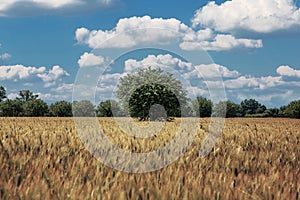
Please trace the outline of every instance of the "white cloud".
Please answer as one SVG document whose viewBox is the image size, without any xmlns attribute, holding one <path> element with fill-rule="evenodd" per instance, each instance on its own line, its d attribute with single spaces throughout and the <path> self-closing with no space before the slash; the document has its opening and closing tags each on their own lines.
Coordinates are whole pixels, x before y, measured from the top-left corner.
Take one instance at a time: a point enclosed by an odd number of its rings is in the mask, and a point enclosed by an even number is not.
<svg viewBox="0 0 300 200">
<path fill-rule="evenodd" d="M 285 84 L 284 83 L 282 80 L 282 77 L 275 77 L 271 76 L 261 77 L 243 76 L 237 77 L 239 78 L 224 81 L 224 84 L 226 88 L 231 89 L 238 89 L 247 88 L 258 89 L 262 90 L 267 89 L 281 85 Z"/>
<path fill-rule="evenodd" d="M 183 75 L 183 76 L 188 79 L 193 78 L 202 78 L 209 79 L 222 77 L 223 78 L 234 78 L 239 76 L 240 75 L 238 71 L 234 70 L 232 71 L 225 67 L 217 64 L 201 64 L 203 65 L 198 65 L 193 68 L 195 69 Z"/>
<path fill-rule="evenodd" d="M 125 72 L 133 72 L 141 68 L 146 68 L 150 66 L 153 68 L 158 68 L 165 69 L 167 70 L 169 68 L 180 69 L 178 70 L 183 69 L 191 70 L 194 68 L 193 67 L 192 63 L 185 62 L 178 58 L 173 57 L 169 54 L 164 55 L 161 54 L 156 56 L 154 55 L 149 55 L 145 58 L 143 60 L 139 61 L 133 59 L 129 59 L 125 61 Z"/>
<path fill-rule="evenodd" d="M 173 43 L 180 43 L 180 47 L 184 50 L 198 50 L 200 49 L 216 51 L 230 50 L 234 48 L 262 48 L 262 41 L 258 40 L 242 38 L 236 38 L 232 35 L 228 34 L 216 34 L 213 30 L 208 28 L 195 32 L 194 30 L 178 20 L 173 18 L 168 19 L 156 18 L 152 18 L 148 16 L 144 16 L 142 17 L 138 17 L 124 18 L 119 20 L 115 28 L 111 30 L 93 30 L 91 31 L 85 28 L 79 28 L 76 30 L 75 37 L 79 44 L 84 44 L 94 49 L 113 48 L 127 48 L 142 45 L 167 45 Z"/>
<path fill-rule="evenodd" d="M 74 84 L 69 84 L 63 83 L 63 84 L 55 88 L 52 88 L 51 91 L 62 94 L 63 93 L 71 93 L 73 90 Z"/>
<path fill-rule="evenodd" d="M 45 87 L 49 87 L 55 85 L 57 80 L 62 77 L 65 76 L 70 76 L 64 69 L 59 66 L 53 66 L 52 69 L 45 73 L 39 74 L 37 74 L 38 77 L 42 79 L 45 83 Z"/>
<path fill-rule="evenodd" d="M 277 30 L 281 30 L 288 29 L 294 27 L 298 27 L 300 24 L 300 10 L 296 6 L 293 0 L 253 0 L 249 1 L 241 0 L 233 0 L 229 1 L 226 1 L 220 5 L 218 5 L 214 2 L 210 2 L 205 6 L 199 9 L 195 14 L 192 20 L 193 26 L 201 25 L 203 27 L 209 27 L 222 32 L 234 32 L 237 30 L 246 30 L 258 32 L 263 33 L 267 33 L 272 32 Z"/>
<path fill-rule="evenodd" d="M 0 60 L 4 60 L 2 61 L 6 60 L 9 60 L 11 57 L 11 55 L 7 53 L 3 53 L 5 54 L 0 55 Z"/>
<path fill-rule="evenodd" d="M 288 66 L 279 66 L 276 71 L 279 75 L 284 76 L 295 77 L 299 77 L 300 79 L 300 70 L 296 70 Z"/>
<path fill-rule="evenodd" d="M 232 35 L 228 34 L 214 34 L 212 30 L 210 29 L 204 29 L 206 30 L 201 30 L 196 33 L 190 33 L 184 37 L 183 41 L 180 45 L 181 48 L 185 50 L 200 50 L 215 51 L 219 51 L 230 50 L 236 48 L 259 48 L 263 47 L 262 40 L 258 40 L 241 38 L 236 38 Z"/>
<path fill-rule="evenodd" d="M 32 67 L 28 67 L 21 65 L 15 65 L 13 66 L 0 66 L 0 80 L 20 80 L 28 78 L 31 76 L 36 76 L 36 75 L 44 73 L 46 70 L 46 68 L 44 67 L 38 67 L 40 68 Z"/>
<path fill-rule="evenodd" d="M 41 99 L 47 101 L 63 101 L 61 100 L 71 101 L 71 94 L 67 93 L 63 94 L 59 94 L 47 93 L 36 93 L 39 95 L 39 99 Z"/>
<path fill-rule="evenodd" d="M 52 8 L 58 8 L 63 7 L 67 5 L 69 5 L 81 3 L 81 1 L 79 0 L 50 0 L 52 1 L 46 0 L 2 0 L 0 4 L 0 11 L 6 10 L 14 6 L 15 4 L 20 3 L 32 3 L 39 7 Z"/>
<path fill-rule="evenodd" d="M 27 80 L 33 78 L 39 78 L 45 83 L 45 87 L 47 87 L 51 86 L 55 84 L 57 80 L 64 76 L 69 76 L 69 74 L 59 66 L 53 66 L 52 69 L 51 69 L 47 71 L 45 67 L 39 67 L 39 68 L 21 65 L 13 65 L 11 66 L 0 66 L 0 80 L 5 81 L 5 80 L 12 81 L 16 82 L 20 80 Z"/>
<path fill-rule="evenodd" d="M 98 66 L 104 64 L 104 60 L 105 61 L 103 57 L 101 56 L 97 56 L 92 53 L 87 53 L 86 51 L 80 58 L 78 61 L 78 65 L 81 67 Z"/>
<path fill-rule="evenodd" d="M 16 99 L 14 98 L 18 97 L 20 96 L 16 93 L 9 93 L 7 96 L 8 99 Z"/>
<path fill-rule="evenodd" d="M 143 44 L 153 44 L 153 43 L 162 45 L 169 44 L 173 41 L 177 41 L 180 37 L 191 30 L 190 28 L 178 20 L 173 18 L 168 19 L 158 18 L 152 18 L 148 16 L 141 17 L 137 17 L 125 18 L 119 20 L 115 28 L 111 30 L 96 30 L 90 31 L 85 28 L 80 28 L 76 30 L 76 38 L 79 44 L 85 44 L 92 48 L 96 49 L 109 48 L 125 48 L 137 46 Z"/>
<path fill-rule="evenodd" d="M 83 0 L 0 0 L 0 16 L 14 16 L 23 15 L 27 12 L 27 15 L 40 14 L 45 14 L 45 10 L 48 14 L 50 10 L 51 11 L 65 11 L 60 13 L 67 13 L 71 11 L 75 13 L 74 11 L 81 12 L 97 8 L 101 8 L 109 6 L 115 0 L 87 0 L 89 1 Z"/>
</svg>

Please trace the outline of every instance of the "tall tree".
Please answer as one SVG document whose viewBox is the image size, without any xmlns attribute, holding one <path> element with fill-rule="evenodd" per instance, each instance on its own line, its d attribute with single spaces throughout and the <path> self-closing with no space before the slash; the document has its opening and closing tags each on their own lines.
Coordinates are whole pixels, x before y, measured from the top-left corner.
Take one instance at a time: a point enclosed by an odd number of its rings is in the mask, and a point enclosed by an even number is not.
<svg viewBox="0 0 300 200">
<path fill-rule="evenodd" d="M 3 99 L 7 98 L 6 93 L 6 89 L 2 86 L 0 86 L 0 102 L 4 100 Z"/>
<path fill-rule="evenodd" d="M 92 117 L 96 116 L 95 107 L 91 102 L 92 101 L 86 100 L 82 100 L 78 102 L 78 101 L 73 102 L 72 108 L 73 114 L 73 116 L 78 117 Z"/>
<path fill-rule="evenodd" d="M 194 116 L 199 117 L 210 117 L 212 113 L 213 104 L 212 101 L 204 97 L 199 97 L 200 96 L 196 97 L 192 102 L 192 107 L 194 114 Z"/>
<path fill-rule="evenodd" d="M 117 97 L 120 99 L 122 107 L 126 114 L 129 114 L 130 116 L 139 118 L 141 120 L 148 120 L 150 117 L 150 110 L 152 106 L 157 105 L 161 105 L 160 108 L 164 108 L 166 112 L 168 117 L 175 117 L 181 115 L 181 108 L 186 105 L 188 100 L 186 96 L 187 92 L 183 89 L 180 81 L 174 78 L 172 74 L 166 73 L 161 69 L 152 69 L 150 66 L 149 68 L 140 70 L 136 73 L 129 74 L 126 76 L 120 79 L 120 83 L 117 90 Z M 159 118 L 164 116 L 157 116 L 154 118 Z"/>
<path fill-rule="evenodd" d="M 265 106 L 260 104 L 259 102 L 254 99 L 246 99 L 241 102 L 241 109 L 242 113 L 244 116 L 247 115 L 258 114 L 263 113 L 266 109 L 266 107 Z"/>
<path fill-rule="evenodd" d="M 71 117 L 72 115 L 72 104 L 69 102 L 63 101 L 59 101 L 54 103 L 49 106 L 50 115 L 60 117 Z"/>
<path fill-rule="evenodd" d="M 21 90 L 20 92 L 19 90 L 19 95 L 20 97 L 15 98 L 19 100 L 22 102 L 26 102 L 31 100 L 35 100 L 39 97 L 38 96 L 37 94 L 33 94 L 30 90 Z"/>
</svg>

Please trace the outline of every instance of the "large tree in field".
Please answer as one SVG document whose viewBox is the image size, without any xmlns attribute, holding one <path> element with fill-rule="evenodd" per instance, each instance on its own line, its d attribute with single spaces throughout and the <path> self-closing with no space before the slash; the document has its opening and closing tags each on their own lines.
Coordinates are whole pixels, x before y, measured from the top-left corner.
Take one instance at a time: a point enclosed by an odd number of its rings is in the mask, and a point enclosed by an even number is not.
<svg viewBox="0 0 300 200">
<path fill-rule="evenodd" d="M 142 120 L 147 120 L 151 118 L 151 120 L 155 120 L 162 117 L 174 117 L 181 116 L 181 108 L 186 106 L 188 100 L 186 96 L 187 92 L 184 90 L 180 81 L 174 78 L 172 74 L 166 73 L 161 69 L 153 69 L 150 67 L 146 69 L 141 69 L 136 73 L 129 74 L 121 79 L 117 90 L 117 97 L 120 99 L 122 107 L 125 113 L 130 115 L 132 117 L 136 117 Z"/>
</svg>

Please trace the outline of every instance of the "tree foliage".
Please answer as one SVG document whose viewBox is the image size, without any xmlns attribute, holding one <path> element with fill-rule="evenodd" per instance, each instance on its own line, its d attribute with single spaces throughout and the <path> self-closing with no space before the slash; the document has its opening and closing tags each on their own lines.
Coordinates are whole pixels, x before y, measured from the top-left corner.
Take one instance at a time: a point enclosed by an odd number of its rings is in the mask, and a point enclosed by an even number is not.
<svg viewBox="0 0 300 200">
<path fill-rule="evenodd" d="M 60 117 L 71 117 L 72 115 L 72 104 L 70 102 L 64 101 L 59 101 L 54 103 L 49 106 L 50 115 Z"/>
<path fill-rule="evenodd" d="M 0 102 L 4 100 L 3 99 L 7 98 L 6 93 L 6 89 L 2 86 L 0 86 Z"/>
<path fill-rule="evenodd" d="M 214 109 L 215 113 L 216 116 L 221 117 L 235 117 L 239 116 L 239 112 L 240 108 L 239 105 L 234 103 L 230 101 L 222 101 L 217 104 L 216 104 Z"/>
<path fill-rule="evenodd" d="M 18 116 L 22 116 L 23 114 L 23 107 L 22 103 L 18 100 L 9 100 L 8 98 L 8 100 L 0 102 L 0 116 L 14 117 Z"/>
<path fill-rule="evenodd" d="M 241 111 L 243 116 L 250 116 L 254 114 L 259 114 L 263 113 L 266 109 L 266 107 L 265 106 L 260 104 L 259 102 L 254 99 L 246 99 L 242 101 L 240 107 L 241 105 Z"/>
<path fill-rule="evenodd" d="M 150 66 L 149 68 L 140 70 L 136 73 L 130 74 L 120 79 L 120 84 L 118 85 L 117 96 L 120 99 L 122 107 L 125 113 L 133 117 L 137 117 L 141 120 L 148 120 L 150 117 L 150 110 L 152 106 L 157 105 L 161 105 L 160 108 L 164 108 L 168 117 L 174 117 L 181 116 L 181 108 L 186 105 L 188 100 L 186 96 L 187 92 L 183 89 L 180 81 L 174 78 L 172 74 L 164 73 L 162 69 L 152 69 Z M 158 115 L 154 118 L 164 117 Z"/>
<path fill-rule="evenodd" d="M 16 99 L 21 101 L 22 102 L 26 102 L 31 100 L 35 100 L 39 97 L 38 96 L 37 94 L 33 94 L 30 90 L 22 90 L 20 91 L 19 92 L 19 97 L 16 98 Z"/>
<path fill-rule="evenodd" d="M 100 103 L 97 108 L 97 115 L 100 117 L 111 117 L 116 116 L 114 117 L 121 116 L 122 116 L 122 113 L 120 108 L 118 104 L 115 100 L 107 100 L 105 101 Z"/>
<path fill-rule="evenodd" d="M 94 117 L 95 115 L 95 106 L 88 100 L 82 100 L 78 102 L 78 101 L 73 102 L 72 110 L 73 112 L 73 116 L 80 117 Z"/>
<path fill-rule="evenodd" d="M 194 113 L 193 115 L 197 117 L 210 117 L 212 113 L 213 104 L 212 101 L 204 97 L 199 97 L 199 96 L 194 100 L 192 101 L 192 105 L 193 113 Z"/>
<path fill-rule="evenodd" d="M 300 100 L 296 101 L 293 101 L 290 103 L 285 107 L 284 108 L 283 112 L 283 116 L 293 118 L 300 118 Z"/>
<path fill-rule="evenodd" d="M 156 120 L 162 118 L 166 119 L 175 116 L 188 117 L 192 116 L 201 117 L 219 116 L 234 117 L 281 117 L 300 118 L 300 100 L 291 102 L 287 105 L 279 108 L 267 108 L 254 99 L 245 99 L 239 105 L 229 101 L 220 102 L 214 106 L 211 100 L 204 97 L 198 97 L 190 102 L 186 96 L 186 91 L 182 89 L 181 82 L 173 78 L 171 74 L 165 73 L 160 69 L 153 69 L 149 68 L 140 71 L 134 74 L 130 74 L 121 79 L 117 94 L 121 101 L 122 109 L 117 102 L 113 100 L 108 100 L 100 103 L 95 111 L 94 105 L 90 101 L 86 100 L 71 103 L 66 101 L 60 101 L 53 103 L 49 106 L 43 100 L 39 99 L 37 94 L 33 94 L 30 90 L 23 90 L 19 91 L 19 96 L 13 100 L 7 98 L 5 87 L 0 86 L 0 116 L 12 117 L 23 116 L 48 116 L 69 117 L 73 115 L 80 117 L 92 117 L 96 116 L 111 117 L 125 116 L 123 111 L 132 116 L 140 118 L 142 120 Z M 212 113 L 212 106 L 214 109 L 214 113 Z"/>
<path fill-rule="evenodd" d="M 32 117 L 35 116 L 35 117 L 44 116 L 48 113 L 48 105 L 43 100 L 39 99 L 34 99 L 24 102 L 23 106 L 24 116 Z"/>
</svg>

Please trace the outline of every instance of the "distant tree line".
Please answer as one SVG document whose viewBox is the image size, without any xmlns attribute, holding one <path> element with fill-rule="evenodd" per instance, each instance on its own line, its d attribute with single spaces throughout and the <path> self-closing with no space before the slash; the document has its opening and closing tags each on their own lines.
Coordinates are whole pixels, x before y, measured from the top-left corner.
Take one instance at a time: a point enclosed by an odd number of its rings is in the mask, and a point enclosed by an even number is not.
<svg viewBox="0 0 300 200">
<path fill-rule="evenodd" d="M 88 117 L 94 116 L 103 117 L 113 117 L 128 116 L 119 105 L 117 101 L 113 100 L 107 100 L 99 103 L 97 107 L 88 100 L 76 101 L 72 103 L 65 101 L 58 101 L 49 105 L 41 99 L 38 99 L 38 95 L 28 90 L 21 90 L 15 99 L 7 99 L 5 88 L 0 85 L 0 116 L 9 117 L 42 117 L 40 116 L 65 117 L 77 116 Z M 193 100 L 188 102 L 178 115 L 178 113 L 173 116 L 194 117 L 208 117 L 212 116 L 233 117 L 279 117 L 300 118 L 300 100 L 297 101 L 293 101 L 287 105 L 279 108 L 268 108 L 254 99 L 245 99 L 239 104 L 229 101 L 223 101 L 214 105 L 212 101 L 204 97 L 199 96 Z M 137 116 L 139 112 L 133 113 Z"/>
</svg>

